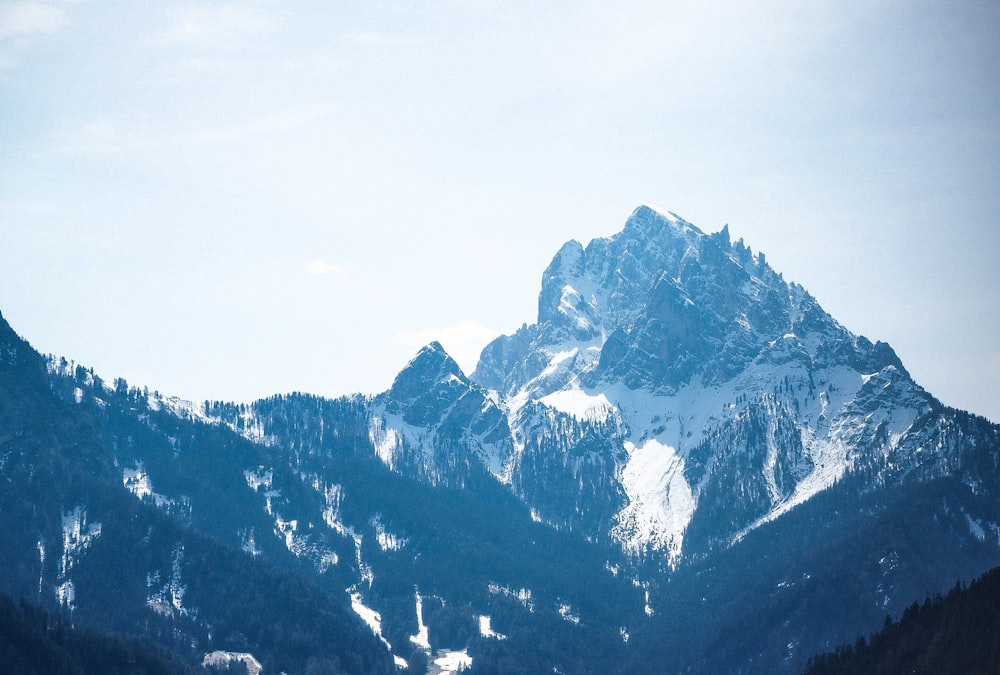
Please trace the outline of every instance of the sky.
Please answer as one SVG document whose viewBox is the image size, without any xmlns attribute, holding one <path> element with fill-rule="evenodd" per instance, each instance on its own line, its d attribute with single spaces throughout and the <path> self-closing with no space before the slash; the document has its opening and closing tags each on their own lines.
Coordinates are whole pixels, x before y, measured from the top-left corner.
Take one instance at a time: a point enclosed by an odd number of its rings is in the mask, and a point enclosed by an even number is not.
<svg viewBox="0 0 1000 675">
<path fill-rule="evenodd" d="M 709 233 L 728 226 L 788 280 L 800 283 L 848 330 L 892 345 L 916 381 L 944 402 L 1000 421 L 1000 3 L 959 0 L 583 2 L 462 0 L 417 3 L 272 1 L 135 3 L 106 0 L 0 0 L 0 312 L 37 350 L 74 359 L 102 375 L 184 398 L 243 401 L 295 390 L 330 396 L 383 391 L 422 345 L 438 339 L 468 372 L 487 341 L 535 320 L 542 272 L 563 242 L 613 235 L 640 203 L 675 213 Z"/>
</svg>

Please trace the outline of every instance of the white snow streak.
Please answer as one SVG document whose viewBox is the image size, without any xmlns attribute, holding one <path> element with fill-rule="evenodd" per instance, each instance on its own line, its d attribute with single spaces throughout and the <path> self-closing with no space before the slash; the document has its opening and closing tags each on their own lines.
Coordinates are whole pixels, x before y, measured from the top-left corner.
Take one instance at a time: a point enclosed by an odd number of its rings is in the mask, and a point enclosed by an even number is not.
<svg viewBox="0 0 1000 675">
<path fill-rule="evenodd" d="M 667 550 L 670 564 L 674 564 L 680 559 L 684 532 L 693 515 L 696 503 L 692 490 L 683 476 L 684 462 L 675 449 L 656 440 L 651 439 L 638 447 L 630 442 L 625 443 L 630 456 L 619 477 L 630 502 L 618 515 L 612 533 L 632 553 L 639 554 L 648 549 Z"/>
<path fill-rule="evenodd" d="M 87 523 L 86 511 L 82 507 L 78 506 L 71 511 L 63 513 L 61 517 L 63 537 L 63 553 L 59 564 L 57 581 L 56 596 L 60 604 L 72 611 L 75 607 L 75 586 L 70 576 L 72 569 L 79 558 L 88 547 L 101 535 L 102 526 L 99 522 Z"/>
<path fill-rule="evenodd" d="M 422 598 L 418 590 L 416 592 L 416 613 L 418 625 L 418 632 L 409 638 L 412 643 L 421 648 L 429 652 L 431 648 L 427 626 L 423 623 L 422 606 Z"/>
<path fill-rule="evenodd" d="M 352 607 L 353 611 L 369 626 L 376 636 L 385 641 L 382 636 L 381 621 L 380 613 L 364 604 L 363 599 L 360 593 L 355 591 L 351 593 Z"/>
</svg>

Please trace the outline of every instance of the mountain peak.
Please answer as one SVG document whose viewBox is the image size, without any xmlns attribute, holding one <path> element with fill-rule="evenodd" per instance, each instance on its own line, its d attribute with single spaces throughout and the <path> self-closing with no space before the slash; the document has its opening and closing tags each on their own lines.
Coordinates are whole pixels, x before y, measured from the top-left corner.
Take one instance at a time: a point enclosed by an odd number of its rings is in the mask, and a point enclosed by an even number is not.
<svg viewBox="0 0 1000 675">
<path fill-rule="evenodd" d="M 441 343 L 435 340 L 422 347 L 414 358 L 414 360 L 421 358 L 421 355 L 425 354 L 443 354 L 448 357 L 446 350 L 441 344 Z"/>
<path fill-rule="evenodd" d="M 636 208 L 625 223 L 624 233 L 640 233 L 646 236 L 654 236 L 661 233 L 668 228 L 673 231 L 682 232 L 687 231 L 698 234 L 703 234 L 700 229 L 669 211 L 664 212 L 644 204 Z"/>
<path fill-rule="evenodd" d="M 612 331 L 624 314 L 633 314 L 640 308 L 635 306 L 663 270 L 673 267 L 704 235 L 699 229 L 672 213 L 665 214 L 647 205 L 640 205 L 629 217 L 623 231 L 608 238 L 596 238 L 585 247 L 573 239 L 562 246 L 544 272 L 539 300 L 538 322 L 553 327 L 560 336 L 585 341 L 597 338 L 605 328 Z M 611 309 L 611 317 L 603 315 L 607 309 Z"/>
<path fill-rule="evenodd" d="M 422 348 L 408 363 L 396 377 L 388 393 L 391 400 L 404 405 L 413 401 L 438 387 L 456 384 L 468 389 L 470 382 L 459 366 L 438 341 L 434 341 Z"/>
<path fill-rule="evenodd" d="M 543 275 L 537 323 L 511 336 L 502 336 L 485 348 L 473 378 L 479 384 L 511 395 L 525 387 L 543 397 L 574 379 L 588 387 L 615 381 L 656 391 L 673 391 L 696 377 L 699 382 L 719 383 L 737 375 L 756 359 L 776 359 L 771 344 L 785 335 L 809 331 L 813 353 L 807 355 L 813 362 L 875 365 L 892 359 L 861 342 L 833 320 L 809 295 L 797 291 L 769 267 L 762 253 L 755 256 L 740 242 L 732 243 L 728 226 L 710 236 L 674 214 L 642 205 L 631 214 L 623 230 L 609 237 L 593 239 L 585 248 L 573 240 L 560 249 Z"/>
</svg>

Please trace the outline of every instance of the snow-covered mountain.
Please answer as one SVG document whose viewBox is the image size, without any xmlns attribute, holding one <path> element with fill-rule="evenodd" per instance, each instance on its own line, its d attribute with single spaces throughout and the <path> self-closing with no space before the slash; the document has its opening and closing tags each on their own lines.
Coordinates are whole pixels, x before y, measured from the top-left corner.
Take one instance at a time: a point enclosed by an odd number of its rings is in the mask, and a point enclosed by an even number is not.
<svg viewBox="0 0 1000 675">
<path fill-rule="evenodd" d="M 854 335 L 726 230 L 708 235 L 676 216 L 640 206 L 614 236 L 563 246 L 543 274 L 536 322 L 488 344 L 474 373 L 466 375 L 437 342 L 419 351 L 382 395 L 327 399 L 299 393 L 250 403 L 186 402 L 100 376 L 63 358 L 42 359 L 0 319 L 0 537 L 0 589 L 70 615 L 83 626 L 156 640 L 181 662 L 253 662 L 268 672 L 447 672 L 461 665 L 477 672 L 797 672 L 811 655 L 881 626 L 885 616 L 1000 563 L 1000 426 L 942 405 L 913 381 L 890 346 Z"/>
<path fill-rule="evenodd" d="M 644 206 L 634 211 L 621 233 L 582 245 L 572 240 L 561 248 L 543 275 L 537 321 L 486 346 L 475 373 L 468 379 L 452 364 L 445 374 L 450 392 L 461 391 L 492 434 L 488 442 L 468 442 L 468 447 L 496 477 L 510 484 L 540 518 L 555 525 L 580 528 L 591 538 L 611 537 L 631 554 L 662 554 L 674 565 L 689 551 L 701 552 L 727 545 L 829 487 L 856 466 L 881 463 L 877 482 L 924 463 L 919 453 L 942 438 L 927 438 L 926 416 L 942 407 L 911 378 L 889 345 L 854 335 L 828 315 L 801 286 L 786 281 L 740 241 L 732 242 L 726 229 L 710 236 L 673 214 L 664 215 Z M 441 352 L 436 344 L 422 352 L 400 377 L 408 380 L 409 425 L 384 423 L 379 432 L 394 438 L 418 438 L 415 428 L 439 429 L 444 415 L 453 415 L 454 398 L 442 392 L 445 380 L 419 384 L 409 374 L 425 354 Z M 436 400 L 441 405 L 428 423 L 418 420 Z M 388 397 L 398 397 L 399 379 Z"/>
<path fill-rule="evenodd" d="M 473 375 L 466 377 L 435 343 L 421 352 L 382 399 L 401 401 L 409 417 L 376 414 L 376 430 L 419 459 L 417 473 L 444 483 L 461 482 L 475 460 L 530 508 L 534 520 L 618 548 L 634 562 L 674 570 L 708 565 L 771 522 L 780 533 L 804 519 L 837 520 L 839 510 L 816 505 L 793 520 L 783 518 L 821 494 L 839 504 L 936 489 L 942 480 L 956 485 L 927 515 L 936 524 L 927 530 L 927 540 L 954 543 L 954 526 L 942 527 L 959 501 L 957 527 L 969 538 L 993 547 L 987 558 L 1000 553 L 1000 515 L 997 511 L 1000 430 L 985 420 L 946 408 L 915 383 L 889 345 L 855 335 L 831 317 L 803 287 L 787 281 L 741 241 L 732 242 L 727 229 L 709 235 L 678 217 L 641 206 L 631 216 L 620 233 L 582 245 L 572 240 L 561 248 L 543 274 L 536 322 L 488 344 Z M 882 581 L 859 591 L 859 605 L 896 606 L 912 587 L 912 578 L 897 570 L 898 549 L 880 549 L 878 566 L 897 582 Z M 798 533 L 799 544 L 807 548 L 818 544 Z M 392 410 L 384 401 L 375 410 Z"/>
</svg>

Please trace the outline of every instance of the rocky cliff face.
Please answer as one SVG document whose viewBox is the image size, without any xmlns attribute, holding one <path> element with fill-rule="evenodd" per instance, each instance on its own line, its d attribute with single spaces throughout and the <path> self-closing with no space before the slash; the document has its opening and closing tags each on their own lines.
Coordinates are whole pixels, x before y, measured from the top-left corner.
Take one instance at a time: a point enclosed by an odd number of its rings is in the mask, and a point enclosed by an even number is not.
<svg viewBox="0 0 1000 675">
<path fill-rule="evenodd" d="M 423 477 L 436 484 L 459 486 L 484 470 L 502 482 L 510 482 L 510 461 L 514 453 L 513 440 L 506 415 L 488 391 L 472 383 L 439 344 L 435 342 L 422 349 L 398 375 L 390 389 L 373 402 L 370 436 L 378 454 L 388 466 Z"/>
<path fill-rule="evenodd" d="M 622 232 L 607 239 L 595 239 L 585 248 L 571 241 L 560 250 L 543 275 L 537 322 L 510 336 L 502 336 L 485 348 L 473 379 L 512 398 L 524 393 L 539 397 L 566 386 L 571 379 L 587 387 L 620 382 L 630 388 L 669 393 L 690 382 L 697 373 L 699 382 L 714 386 L 735 377 L 758 358 L 781 358 L 793 345 L 775 345 L 776 339 L 797 338 L 800 351 L 819 366 L 848 365 L 871 373 L 886 364 L 902 367 L 889 346 L 856 338 L 832 319 L 801 286 L 786 283 L 766 262 L 762 254 L 755 255 L 740 241 L 731 243 L 727 229 L 709 236 L 676 216 L 660 214 L 645 206 L 634 211 Z"/>
<path fill-rule="evenodd" d="M 566 506 L 583 515 L 592 507 L 604 515 L 612 503 L 621 505 L 610 520 L 596 514 L 575 519 L 589 525 L 588 537 L 611 537 L 634 553 L 661 552 L 677 564 L 687 547 L 699 552 L 728 544 L 829 487 L 858 465 L 913 452 L 915 422 L 941 406 L 913 382 L 890 346 L 854 335 L 834 320 L 801 286 L 789 283 L 740 241 L 731 242 L 727 228 L 710 236 L 676 216 L 640 206 L 618 234 L 583 245 L 570 241 L 559 251 L 543 275 L 537 322 L 487 345 L 471 380 L 496 394 L 506 411 L 517 449 L 512 466 L 513 488 L 548 521 L 561 524 Z M 572 443 L 561 414 L 580 424 L 599 425 L 592 433 L 600 437 L 584 462 L 563 450 Z"/>
</svg>

